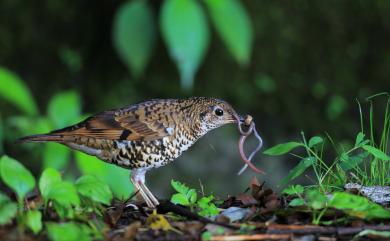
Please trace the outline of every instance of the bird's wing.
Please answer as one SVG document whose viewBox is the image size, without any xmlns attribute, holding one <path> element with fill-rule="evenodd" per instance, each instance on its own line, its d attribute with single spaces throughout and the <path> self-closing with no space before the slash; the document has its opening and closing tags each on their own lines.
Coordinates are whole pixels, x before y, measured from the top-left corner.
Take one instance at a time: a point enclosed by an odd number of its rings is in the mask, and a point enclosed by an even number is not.
<svg viewBox="0 0 390 241">
<path fill-rule="evenodd" d="M 80 123 L 73 126 L 56 131 L 53 133 L 65 135 L 73 135 L 86 136 L 100 139 L 119 140 L 141 140 L 150 141 L 162 138 L 171 135 L 175 127 L 173 122 L 169 120 L 168 114 L 159 108 L 157 104 L 151 104 L 147 105 L 139 104 L 125 108 L 103 112 L 91 117 Z"/>
</svg>

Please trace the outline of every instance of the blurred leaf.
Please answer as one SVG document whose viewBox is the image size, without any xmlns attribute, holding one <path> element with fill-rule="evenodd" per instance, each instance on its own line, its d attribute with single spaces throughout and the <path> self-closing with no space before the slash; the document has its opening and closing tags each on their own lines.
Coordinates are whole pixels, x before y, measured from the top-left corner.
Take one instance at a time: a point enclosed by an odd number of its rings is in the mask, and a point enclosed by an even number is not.
<svg viewBox="0 0 390 241">
<path fill-rule="evenodd" d="M 319 144 L 323 143 L 323 138 L 322 138 L 318 136 L 316 136 L 312 137 L 309 141 L 308 146 L 311 148 Z"/>
<path fill-rule="evenodd" d="M 70 160 L 70 157 L 71 151 L 68 147 L 61 145 L 57 143 L 45 143 L 43 154 L 43 166 L 44 168 L 48 168 L 50 167 L 59 170 L 63 169 Z"/>
<path fill-rule="evenodd" d="M 346 153 L 342 153 L 341 158 L 340 168 L 344 171 L 350 170 L 358 166 L 364 159 L 368 157 L 369 154 L 366 152 L 362 152 L 362 153 L 352 156 L 347 155 Z"/>
<path fill-rule="evenodd" d="M 328 91 L 326 84 L 325 86 L 324 82 L 320 81 L 318 82 L 316 82 L 313 87 L 312 92 L 315 97 L 319 99 L 324 98 Z"/>
<path fill-rule="evenodd" d="M 362 148 L 371 154 L 375 157 L 377 158 L 385 161 L 389 161 L 390 159 L 390 157 L 386 154 L 380 150 L 372 146 L 367 145 L 363 145 Z"/>
<path fill-rule="evenodd" d="M 235 0 L 206 0 L 205 2 L 210 12 L 210 16 L 219 34 L 231 53 L 233 55 L 240 65 L 246 65 L 250 62 L 250 57 L 253 41 L 253 33 L 251 23 L 248 15 L 241 3 L 241 1 Z"/>
<path fill-rule="evenodd" d="M 114 45 L 118 54 L 122 60 L 132 72 L 135 77 L 137 77 L 142 74 L 151 57 L 155 43 L 156 37 L 156 30 L 152 11 L 147 1 L 139 0 L 128 2 L 126 2 L 117 10 L 114 21 L 113 34 Z"/>
<path fill-rule="evenodd" d="M 52 200 L 58 204 L 62 207 L 66 208 L 70 208 L 72 205 L 77 206 L 81 205 L 80 204 L 80 200 L 75 187 L 72 183 L 63 181 L 59 182 L 54 183 L 50 190 L 48 194 L 48 199 Z"/>
<path fill-rule="evenodd" d="M 108 205 L 111 203 L 112 195 L 111 191 L 108 185 L 104 183 L 98 179 L 94 176 L 90 175 L 86 175 L 81 177 L 76 181 L 76 186 L 77 190 L 81 195 L 91 199 L 92 200 L 96 202 L 99 202 Z"/>
<path fill-rule="evenodd" d="M 365 219 L 386 219 L 390 218 L 390 211 L 385 209 L 381 206 L 368 200 L 367 198 L 359 196 L 344 192 L 334 192 L 329 202 L 329 206 L 343 211 L 352 216 L 353 216 Z"/>
<path fill-rule="evenodd" d="M 54 185 L 62 181 L 62 178 L 60 173 L 56 170 L 52 168 L 48 168 L 44 170 L 39 180 L 39 189 L 41 193 L 41 194 L 45 200 L 46 203 L 48 199 L 49 198 L 49 194 L 52 189 Z"/>
<path fill-rule="evenodd" d="M 93 156 L 88 155 L 81 152 L 75 152 L 76 162 L 80 170 L 84 174 L 90 174 L 95 176 L 99 179 L 108 184 L 115 197 L 120 199 L 124 199 L 128 198 L 134 189 L 131 183 L 129 178 L 130 174 L 129 170 L 104 162 L 100 160 Z"/>
<path fill-rule="evenodd" d="M 35 234 L 39 233 L 42 229 L 42 215 L 40 211 L 36 210 L 28 210 L 26 214 L 26 224 L 33 232 Z"/>
<path fill-rule="evenodd" d="M 210 195 L 206 197 L 202 197 L 202 198 L 198 200 L 197 204 L 201 210 L 197 213 L 200 215 L 204 217 L 211 217 L 216 215 L 219 214 L 219 211 L 215 204 L 211 202 L 214 200 L 214 196 L 212 195 Z"/>
<path fill-rule="evenodd" d="M 59 56 L 64 64 L 68 67 L 69 71 L 74 74 L 75 73 L 79 71 L 80 71 L 82 65 L 82 61 L 80 53 L 68 47 L 61 47 L 59 50 Z"/>
<path fill-rule="evenodd" d="M 157 213 L 156 209 L 154 209 L 152 214 L 148 216 L 147 221 L 146 219 L 146 224 L 150 229 L 155 230 L 162 230 L 166 231 L 170 230 L 177 231 L 176 229 L 172 227 L 166 218 L 162 215 Z"/>
<path fill-rule="evenodd" d="M 289 152 L 293 149 L 300 146 L 304 146 L 303 145 L 302 143 L 294 142 L 286 142 L 288 143 L 278 144 L 268 149 L 263 152 L 264 154 L 273 156 L 282 155 Z"/>
<path fill-rule="evenodd" d="M 22 201 L 27 193 L 33 189 L 35 185 L 35 180 L 31 173 L 24 166 L 14 159 L 13 159 L 5 155 L 0 159 L 0 171 L 1 177 L 5 184 L 9 187 L 16 192 L 19 201 Z"/>
<path fill-rule="evenodd" d="M 4 68 L 0 67 L 0 95 L 6 100 L 10 102 L 26 113 L 28 115 L 38 115 L 38 109 L 29 89 L 19 77 L 10 71 Z"/>
<path fill-rule="evenodd" d="M 161 27 L 162 35 L 167 45 L 172 59 L 175 61 L 180 73 L 182 87 L 187 90 L 192 88 L 194 76 L 207 51 L 209 40 L 209 32 L 206 20 L 206 17 L 198 1 L 194 0 L 188 0 L 184 1 L 180 0 L 165 0 L 161 10 Z"/>
<path fill-rule="evenodd" d="M 362 237 L 367 236 L 372 240 L 374 239 L 372 238 L 378 238 L 376 239 L 385 238 L 390 238 L 390 231 L 381 231 L 369 229 L 365 229 L 357 234 L 352 240 L 359 240 L 358 237 Z"/>
<path fill-rule="evenodd" d="M 55 95 L 50 101 L 48 107 L 48 114 L 50 119 L 53 123 L 56 128 L 62 128 L 67 125 L 74 124 L 80 120 L 80 115 L 81 103 L 79 95 L 74 91 L 65 91 L 67 92 L 62 92 Z"/>
<path fill-rule="evenodd" d="M 175 204 L 178 204 L 186 206 L 190 205 L 190 204 L 189 200 L 188 200 L 186 195 L 181 193 L 177 193 L 173 195 L 172 196 L 170 201 Z"/>
<path fill-rule="evenodd" d="M 289 186 L 282 191 L 283 194 L 292 195 L 302 194 L 304 191 L 304 187 L 301 185 L 291 185 Z"/>
<path fill-rule="evenodd" d="M 260 75 L 255 78 L 255 84 L 258 89 L 264 93 L 271 93 L 275 91 L 277 87 L 276 82 L 270 77 L 266 75 Z"/>
<path fill-rule="evenodd" d="M 291 200 L 288 205 L 289 206 L 295 207 L 298 206 L 303 206 L 305 203 L 303 199 L 301 198 L 296 198 L 292 200 Z"/>
<path fill-rule="evenodd" d="M 317 189 L 307 190 L 306 197 L 308 202 L 308 206 L 309 206 L 314 209 L 321 209 L 325 207 L 327 201 L 327 197 L 318 190 Z"/>
<path fill-rule="evenodd" d="M 12 202 L 6 201 L 2 201 L 4 202 L 0 202 L 0 225 L 4 225 L 10 223 L 17 213 L 17 204 Z"/>
<path fill-rule="evenodd" d="M 90 241 L 93 239 L 91 235 L 92 231 L 89 227 L 84 224 L 77 223 L 73 222 L 63 223 L 59 223 L 47 222 L 46 225 L 49 238 L 52 241 Z"/>
<path fill-rule="evenodd" d="M 346 101 L 343 96 L 337 95 L 335 95 L 330 98 L 326 111 L 327 115 L 330 120 L 334 120 L 338 118 L 346 109 L 348 106 L 347 102 Z"/>
<path fill-rule="evenodd" d="M 4 133 L 3 120 L 0 112 L 0 155 L 4 154 L 3 153 L 3 140 L 5 137 Z"/>
<path fill-rule="evenodd" d="M 178 181 L 172 180 L 171 181 L 171 186 L 179 193 L 184 194 L 182 195 L 187 195 L 187 193 L 188 193 L 190 189 L 185 184 Z"/>
<path fill-rule="evenodd" d="M 315 158 L 311 157 L 308 157 L 301 160 L 298 165 L 297 165 L 292 169 L 290 171 L 288 175 L 284 178 L 282 180 L 280 185 L 283 186 L 285 185 L 292 180 L 298 177 L 303 173 L 307 170 L 306 169 L 313 165 L 315 162 Z"/>
<path fill-rule="evenodd" d="M 356 137 L 355 143 L 355 147 L 360 146 L 360 145 L 363 141 L 365 136 L 365 134 L 361 132 L 360 131 Z"/>
<path fill-rule="evenodd" d="M 187 198 L 191 204 L 194 204 L 197 200 L 197 194 L 195 190 L 196 189 L 190 189 L 187 193 L 187 195 L 186 193 Z"/>
</svg>

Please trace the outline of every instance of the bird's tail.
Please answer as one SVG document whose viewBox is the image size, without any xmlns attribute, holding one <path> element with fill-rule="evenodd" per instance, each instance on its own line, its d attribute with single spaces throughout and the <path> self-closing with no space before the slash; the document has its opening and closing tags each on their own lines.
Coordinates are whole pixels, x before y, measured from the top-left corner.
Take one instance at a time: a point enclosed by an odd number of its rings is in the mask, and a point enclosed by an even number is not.
<svg viewBox="0 0 390 241">
<path fill-rule="evenodd" d="M 36 142 L 60 142 L 64 141 L 64 139 L 63 135 L 49 133 L 47 134 L 39 134 L 27 136 L 20 138 L 17 141 L 16 139 L 16 143 Z"/>
</svg>

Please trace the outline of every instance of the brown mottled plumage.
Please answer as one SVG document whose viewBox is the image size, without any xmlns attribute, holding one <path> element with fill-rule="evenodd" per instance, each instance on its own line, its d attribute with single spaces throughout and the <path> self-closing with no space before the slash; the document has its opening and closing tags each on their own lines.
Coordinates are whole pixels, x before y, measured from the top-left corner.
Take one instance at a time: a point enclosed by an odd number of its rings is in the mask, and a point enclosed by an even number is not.
<svg viewBox="0 0 390 241">
<path fill-rule="evenodd" d="M 150 208 L 158 205 L 158 201 L 145 185 L 145 172 L 151 168 L 163 166 L 177 158 L 207 132 L 228 123 L 237 123 L 239 117 L 232 107 L 226 102 L 214 98 L 200 97 L 193 97 L 186 99 L 155 99 L 117 109 L 110 110 L 99 113 L 75 125 L 51 132 L 47 134 L 29 136 L 19 139 L 23 142 L 56 142 L 97 157 L 107 162 L 132 170 L 131 180 Z"/>
</svg>

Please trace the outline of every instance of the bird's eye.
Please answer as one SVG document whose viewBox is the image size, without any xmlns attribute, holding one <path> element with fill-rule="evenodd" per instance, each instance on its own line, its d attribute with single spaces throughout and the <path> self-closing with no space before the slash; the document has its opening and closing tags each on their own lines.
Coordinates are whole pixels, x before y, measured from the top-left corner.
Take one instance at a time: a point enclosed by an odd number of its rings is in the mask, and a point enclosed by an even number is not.
<svg viewBox="0 0 390 241">
<path fill-rule="evenodd" d="M 224 112 L 223 111 L 221 108 L 216 108 L 214 111 L 214 113 L 218 116 L 222 116 Z"/>
</svg>

